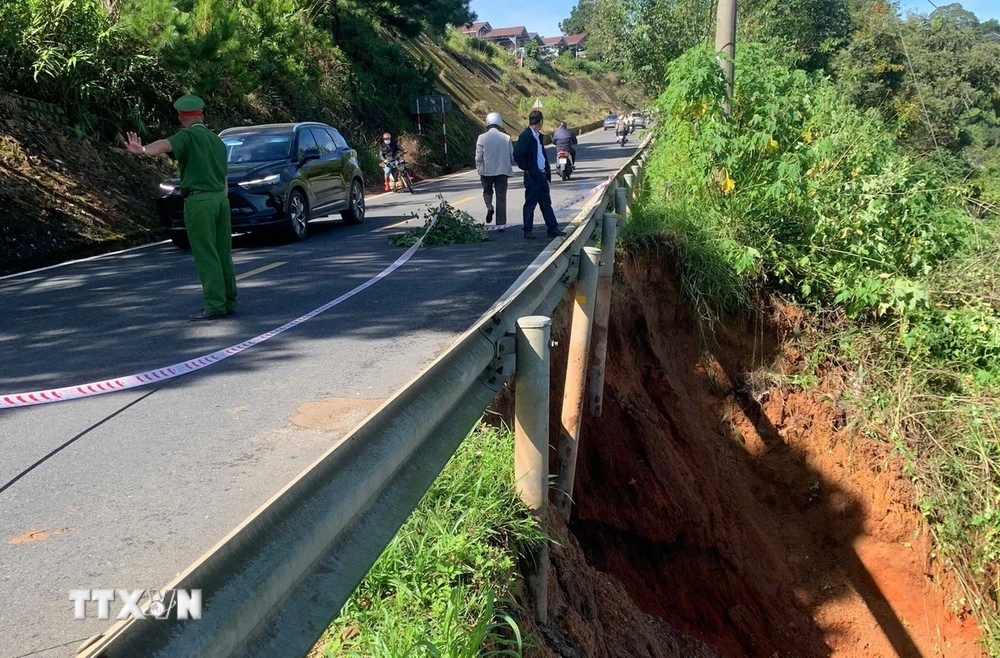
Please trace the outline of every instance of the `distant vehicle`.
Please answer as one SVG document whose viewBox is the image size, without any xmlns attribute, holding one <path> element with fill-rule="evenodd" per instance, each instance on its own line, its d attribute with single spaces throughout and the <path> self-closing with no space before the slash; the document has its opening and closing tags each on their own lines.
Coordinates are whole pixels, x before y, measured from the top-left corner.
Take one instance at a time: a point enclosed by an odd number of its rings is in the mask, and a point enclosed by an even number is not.
<svg viewBox="0 0 1000 658">
<path fill-rule="evenodd" d="M 637 111 L 632 113 L 633 125 L 636 128 L 643 127 L 641 128 L 646 128 L 646 117 L 644 113 Z"/>
<path fill-rule="evenodd" d="M 609 129 L 614 129 L 617 123 L 618 119 L 618 114 L 608 114 L 604 120 L 603 127 L 605 131 Z"/>
<path fill-rule="evenodd" d="M 357 154 L 337 130 L 325 124 L 308 122 L 229 128 L 219 134 L 227 149 L 229 197 L 233 231 L 275 231 L 288 240 L 302 240 L 308 235 L 308 224 L 311 219 L 339 212 L 346 223 L 361 223 L 365 214 L 364 184 Z M 160 184 L 160 197 L 157 203 L 160 222 L 178 247 L 186 249 L 190 246 L 183 221 L 183 201 L 177 177 Z"/>
<path fill-rule="evenodd" d="M 568 149 L 558 149 L 556 158 L 557 162 L 557 173 L 563 181 L 569 180 L 574 168 L 575 163 L 571 153 Z"/>
</svg>

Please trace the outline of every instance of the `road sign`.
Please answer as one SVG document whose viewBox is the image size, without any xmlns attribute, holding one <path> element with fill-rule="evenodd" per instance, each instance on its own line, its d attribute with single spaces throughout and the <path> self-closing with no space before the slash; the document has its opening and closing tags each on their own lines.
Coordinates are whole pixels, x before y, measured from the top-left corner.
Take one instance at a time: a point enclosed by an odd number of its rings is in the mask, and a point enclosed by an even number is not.
<svg viewBox="0 0 1000 658">
<path fill-rule="evenodd" d="M 444 95 L 429 95 L 431 96 L 410 97 L 410 113 L 415 115 L 428 114 L 440 114 L 452 112 L 452 104 L 450 96 Z"/>
<path fill-rule="evenodd" d="M 540 110 L 543 106 L 541 101 L 540 98 L 536 98 L 536 100 L 533 106 L 532 105 L 533 109 Z"/>
</svg>

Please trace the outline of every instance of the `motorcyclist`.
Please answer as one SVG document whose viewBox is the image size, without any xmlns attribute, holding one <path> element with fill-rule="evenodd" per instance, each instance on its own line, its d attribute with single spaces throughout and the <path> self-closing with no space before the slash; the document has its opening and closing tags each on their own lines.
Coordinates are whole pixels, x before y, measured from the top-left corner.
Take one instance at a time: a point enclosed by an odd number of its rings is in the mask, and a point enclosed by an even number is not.
<svg viewBox="0 0 1000 658">
<path fill-rule="evenodd" d="M 629 129 L 627 121 L 624 115 L 619 115 L 615 131 L 616 137 L 621 136 L 627 136 L 629 132 Z"/>
<path fill-rule="evenodd" d="M 391 133 L 387 131 L 382 134 L 382 141 L 379 145 L 379 152 L 380 162 L 383 168 L 385 180 L 384 189 L 387 193 L 390 189 L 390 176 L 392 169 L 390 162 L 400 157 L 404 152 L 402 148 L 397 144 Z"/>
<path fill-rule="evenodd" d="M 557 150 L 565 150 L 569 152 L 571 157 L 571 161 L 575 166 L 576 152 L 575 145 L 578 145 L 578 139 L 574 133 L 568 129 L 566 122 L 562 121 L 552 135 L 552 141 Z"/>
</svg>

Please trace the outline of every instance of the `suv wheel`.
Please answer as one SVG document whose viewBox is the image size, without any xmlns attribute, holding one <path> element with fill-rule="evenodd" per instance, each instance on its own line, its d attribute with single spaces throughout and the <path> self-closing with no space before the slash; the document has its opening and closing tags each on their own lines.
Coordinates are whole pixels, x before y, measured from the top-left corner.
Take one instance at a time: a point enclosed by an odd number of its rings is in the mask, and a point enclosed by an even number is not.
<svg viewBox="0 0 1000 658">
<path fill-rule="evenodd" d="M 301 190 L 297 189 L 292 191 L 289 197 L 286 221 L 283 230 L 284 235 L 288 240 L 299 241 L 305 239 L 308 233 L 309 211 L 307 199 Z"/>
<path fill-rule="evenodd" d="M 346 223 L 353 224 L 359 224 L 363 222 L 365 214 L 365 207 L 364 190 L 361 182 L 356 179 L 352 181 L 348 201 L 348 209 L 342 212 L 342 217 Z"/>
</svg>

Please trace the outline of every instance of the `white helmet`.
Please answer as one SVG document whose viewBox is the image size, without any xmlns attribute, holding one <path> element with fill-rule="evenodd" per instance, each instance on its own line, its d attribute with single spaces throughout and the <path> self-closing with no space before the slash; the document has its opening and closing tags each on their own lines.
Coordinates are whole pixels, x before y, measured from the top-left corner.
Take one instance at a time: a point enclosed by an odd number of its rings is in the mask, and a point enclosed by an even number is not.
<svg viewBox="0 0 1000 658">
<path fill-rule="evenodd" d="M 501 115 L 497 112 L 492 112 L 487 114 L 485 123 L 487 127 L 492 126 L 502 127 L 502 120 Z"/>
</svg>

